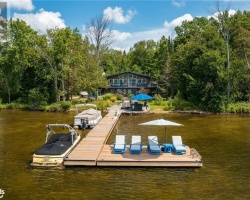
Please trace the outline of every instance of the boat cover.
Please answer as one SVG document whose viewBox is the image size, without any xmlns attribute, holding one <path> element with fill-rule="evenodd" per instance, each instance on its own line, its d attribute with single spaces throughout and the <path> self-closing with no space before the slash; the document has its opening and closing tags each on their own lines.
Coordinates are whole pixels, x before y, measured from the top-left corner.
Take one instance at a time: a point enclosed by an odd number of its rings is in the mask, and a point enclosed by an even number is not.
<svg viewBox="0 0 250 200">
<path fill-rule="evenodd" d="M 52 135 L 48 142 L 45 144 L 39 149 L 35 152 L 35 154 L 40 155 L 61 155 L 67 151 L 72 145 L 72 137 L 70 133 L 68 134 L 62 133 L 58 133 L 53 135 Z"/>
<path fill-rule="evenodd" d="M 93 120 L 97 119 L 101 114 L 101 111 L 96 110 L 92 108 L 89 109 L 84 111 L 83 111 L 75 116 L 75 118 L 80 119 L 86 119 L 90 121 Z"/>
</svg>

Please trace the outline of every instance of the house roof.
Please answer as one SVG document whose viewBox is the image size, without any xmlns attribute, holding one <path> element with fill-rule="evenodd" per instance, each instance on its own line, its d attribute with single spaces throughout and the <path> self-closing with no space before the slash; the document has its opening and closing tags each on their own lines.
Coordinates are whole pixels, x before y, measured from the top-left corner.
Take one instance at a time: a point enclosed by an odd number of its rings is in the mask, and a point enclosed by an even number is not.
<svg viewBox="0 0 250 200">
<path fill-rule="evenodd" d="M 129 71 L 125 71 L 125 72 L 118 73 L 116 74 L 108 75 L 107 78 L 111 78 L 110 77 L 119 75 L 127 73 L 138 75 L 147 77 L 151 78 L 151 76 L 138 73 Z"/>
</svg>

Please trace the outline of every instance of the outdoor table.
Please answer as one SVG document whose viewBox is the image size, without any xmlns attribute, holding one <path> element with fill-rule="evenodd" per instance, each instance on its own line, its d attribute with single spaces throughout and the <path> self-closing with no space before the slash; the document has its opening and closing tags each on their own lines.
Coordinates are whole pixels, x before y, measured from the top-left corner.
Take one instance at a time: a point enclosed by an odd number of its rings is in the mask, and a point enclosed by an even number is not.
<svg viewBox="0 0 250 200">
<path fill-rule="evenodd" d="M 167 143 L 165 143 L 162 145 L 164 149 L 164 153 L 171 153 L 173 149 L 173 144 Z"/>
</svg>

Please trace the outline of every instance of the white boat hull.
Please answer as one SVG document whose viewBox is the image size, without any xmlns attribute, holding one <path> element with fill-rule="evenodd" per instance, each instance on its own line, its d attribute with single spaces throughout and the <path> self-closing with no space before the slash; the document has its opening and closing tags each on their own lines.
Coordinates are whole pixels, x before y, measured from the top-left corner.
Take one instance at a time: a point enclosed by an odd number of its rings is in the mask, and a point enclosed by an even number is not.
<svg viewBox="0 0 250 200">
<path fill-rule="evenodd" d="M 62 167 L 63 165 L 64 158 L 66 158 L 69 153 L 73 150 L 76 145 L 80 140 L 80 136 L 78 136 L 78 137 L 74 142 L 74 143 L 64 154 L 60 155 L 40 155 L 34 154 L 33 156 L 33 160 L 31 164 L 32 166 L 37 167 Z"/>
<path fill-rule="evenodd" d="M 99 117 L 94 120 L 88 120 L 86 125 L 88 128 L 92 128 L 100 122 L 102 118 L 101 114 Z M 79 126 L 77 127 L 82 128 L 82 124 L 83 125 L 82 121 L 84 118 L 75 117 L 73 126 Z"/>
</svg>

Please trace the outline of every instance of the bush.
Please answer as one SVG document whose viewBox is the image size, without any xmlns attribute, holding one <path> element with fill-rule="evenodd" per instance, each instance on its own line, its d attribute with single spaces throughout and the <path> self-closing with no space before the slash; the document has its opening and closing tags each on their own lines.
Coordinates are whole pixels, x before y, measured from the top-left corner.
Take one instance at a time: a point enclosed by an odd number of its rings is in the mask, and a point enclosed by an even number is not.
<svg viewBox="0 0 250 200">
<path fill-rule="evenodd" d="M 100 101 L 98 101 L 97 105 L 97 109 L 100 110 L 105 110 L 112 105 L 112 102 L 109 100 L 102 101 L 104 100 Z"/>
<path fill-rule="evenodd" d="M 5 104 L 0 104 L 0 109 L 6 109 L 7 107 L 7 105 Z"/>
<path fill-rule="evenodd" d="M 13 102 L 9 104 L 6 104 L 6 108 L 9 109 L 23 109 L 27 107 L 28 106 L 26 106 L 23 104 L 15 102 Z"/>
<path fill-rule="evenodd" d="M 110 100 L 113 102 L 114 102 L 118 99 L 117 98 L 116 96 L 112 96 Z"/>
<path fill-rule="evenodd" d="M 117 96 L 117 100 L 123 100 L 124 96 L 122 94 L 118 94 Z"/>
<path fill-rule="evenodd" d="M 46 112 L 47 111 L 53 112 L 60 111 L 60 106 L 62 106 L 58 103 L 54 103 L 52 104 L 46 108 Z"/>
<path fill-rule="evenodd" d="M 85 98 L 81 98 L 77 100 L 76 103 L 77 104 L 83 104 L 87 102 L 87 99 Z"/>
<path fill-rule="evenodd" d="M 115 96 L 113 93 L 108 93 L 103 95 L 103 100 L 111 100 L 112 97 Z"/>
<path fill-rule="evenodd" d="M 61 110 L 66 111 L 68 111 L 69 110 L 71 106 L 71 102 L 67 101 L 65 101 L 61 103 L 60 106 Z"/>
<path fill-rule="evenodd" d="M 195 106 L 191 103 L 184 100 L 183 99 L 180 92 L 178 92 L 176 96 L 175 95 L 174 99 L 170 98 L 169 99 L 167 102 L 167 104 L 165 108 L 163 109 L 166 110 L 191 110 L 195 108 Z"/>
<path fill-rule="evenodd" d="M 226 110 L 227 112 L 232 113 L 250 113 L 250 103 L 244 102 L 239 102 L 237 103 L 233 103 L 229 104 Z"/>
<path fill-rule="evenodd" d="M 127 96 L 130 98 L 130 99 L 135 95 L 131 93 Z"/>
<path fill-rule="evenodd" d="M 45 107 L 43 106 L 47 105 L 47 100 L 44 96 L 43 93 L 42 95 L 38 89 L 31 89 L 30 91 L 29 89 L 28 99 L 28 103 L 29 107 L 31 110 L 38 109 L 40 107 Z"/>
<path fill-rule="evenodd" d="M 161 105 L 163 102 L 163 97 L 162 99 L 161 95 L 157 94 L 155 94 L 153 98 L 154 98 L 154 104 L 157 105 Z"/>
</svg>

